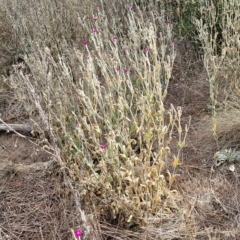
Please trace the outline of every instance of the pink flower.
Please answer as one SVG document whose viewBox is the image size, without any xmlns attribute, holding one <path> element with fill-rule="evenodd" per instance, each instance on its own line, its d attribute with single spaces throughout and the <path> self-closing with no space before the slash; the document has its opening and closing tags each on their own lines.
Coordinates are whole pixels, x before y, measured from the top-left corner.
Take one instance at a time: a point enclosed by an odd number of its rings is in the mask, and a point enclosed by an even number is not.
<svg viewBox="0 0 240 240">
<path fill-rule="evenodd" d="M 84 40 L 83 43 L 85 46 L 88 44 L 87 40 Z"/>
<path fill-rule="evenodd" d="M 106 149 L 108 147 L 105 145 L 100 145 L 101 150 L 102 149 Z"/>
<path fill-rule="evenodd" d="M 120 71 L 120 67 L 118 67 L 117 66 L 116 71 Z"/>
<path fill-rule="evenodd" d="M 75 231 L 75 235 L 77 238 L 82 236 L 83 234 L 83 232 L 79 229 Z"/>
<path fill-rule="evenodd" d="M 167 25 L 171 24 L 170 23 L 170 21 L 168 20 L 164 23 Z"/>
<path fill-rule="evenodd" d="M 98 30 L 97 29 L 93 29 L 93 33 L 98 33 Z"/>
<path fill-rule="evenodd" d="M 117 37 L 117 36 L 114 35 L 112 39 L 115 40 L 119 39 Z"/>
<path fill-rule="evenodd" d="M 95 22 L 99 19 L 97 17 L 93 17 L 93 19 Z"/>
<path fill-rule="evenodd" d="M 133 11 L 133 5 L 131 4 L 127 5 L 129 6 L 129 9 Z"/>
<path fill-rule="evenodd" d="M 149 48 L 145 48 L 144 51 L 145 53 L 149 52 Z"/>
<path fill-rule="evenodd" d="M 174 41 L 171 41 L 171 44 L 174 45 Z"/>
<path fill-rule="evenodd" d="M 124 68 L 124 72 L 127 73 L 130 71 L 127 67 L 125 70 Z"/>
</svg>

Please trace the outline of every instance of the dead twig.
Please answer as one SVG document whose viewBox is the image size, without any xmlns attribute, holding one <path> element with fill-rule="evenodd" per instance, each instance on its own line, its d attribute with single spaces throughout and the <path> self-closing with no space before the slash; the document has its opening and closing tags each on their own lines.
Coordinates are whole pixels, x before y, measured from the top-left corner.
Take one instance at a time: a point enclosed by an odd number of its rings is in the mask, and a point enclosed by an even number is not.
<svg viewBox="0 0 240 240">
<path fill-rule="evenodd" d="M 30 125 L 26 124 L 0 124 L 0 131 L 5 131 L 10 132 L 14 130 L 15 131 L 26 132 L 30 132 L 32 131 L 32 127 Z"/>
</svg>

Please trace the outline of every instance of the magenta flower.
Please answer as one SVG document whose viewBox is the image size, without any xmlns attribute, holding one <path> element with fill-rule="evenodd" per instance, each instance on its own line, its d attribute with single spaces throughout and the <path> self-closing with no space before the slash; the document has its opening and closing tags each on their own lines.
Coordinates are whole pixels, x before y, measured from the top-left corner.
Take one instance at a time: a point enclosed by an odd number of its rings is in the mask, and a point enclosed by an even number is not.
<svg viewBox="0 0 240 240">
<path fill-rule="evenodd" d="M 168 20 L 164 23 L 167 25 L 171 24 L 170 23 L 170 21 Z"/>
<path fill-rule="evenodd" d="M 123 72 L 127 73 L 131 70 L 127 68 L 123 70 L 125 71 Z"/>
<path fill-rule="evenodd" d="M 144 51 L 145 53 L 149 52 L 149 48 L 145 48 Z"/>
<path fill-rule="evenodd" d="M 114 35 L 112 39 L 114 40 L 114 41 L 118 39 L 117 36 Z"/>
<path fill-rule="evenodd" d="M 83 232 L 79 229 L 75 231 L 75 235 L 77 238 L 82 236 L 83 234 Z"/>
<path fill-rule="evenodd" d="M 171 41 L 171 44 L 174 45 L 174 41 Z"/>
<path fill-rule="evenodd" d="M 98 33 L 98 30 L 97 29 L 93 29 L 93 33 Z"/>
<path fill-rule="evenodd" d="M 93 19 L 95 22 L 99 19 L 97 17 L 93 17 Z"/>
<path fill-rule="evenodd" d="M 100 145 L 101 150 L 102 149 L 106 149 L 108 147 L 105 145 Z"/>
<path fill-rule="evenodd" d="M 88 44 L 87 40 L 84 40 L 83 43 L 85 46 Z"/>
<path fill-rule="evenodd" d="M 117 66 L 116 71 L 120 71 L 120 67 L 118 67 Z"/>
<path fill-rule="evenodd" d="M 127 5 L 129 6 L 129 9 L 133 11 L 133 5 L 131 4 Z"/>
</svg>

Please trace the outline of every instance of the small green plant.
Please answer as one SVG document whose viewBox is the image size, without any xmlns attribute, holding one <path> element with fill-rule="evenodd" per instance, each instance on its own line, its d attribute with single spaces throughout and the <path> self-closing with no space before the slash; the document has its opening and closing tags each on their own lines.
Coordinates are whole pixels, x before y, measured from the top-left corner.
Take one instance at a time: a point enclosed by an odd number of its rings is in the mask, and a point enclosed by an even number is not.
<svg viewBox="0 0 240 240">
<path fill-rule="evenodd" d="M 223 165 L 221 164 L 226 163 L 230 164 L 229 169 L 230 171 L 234 171 L 235 169 L 235 164 L 240 162 L 240 151 L 237 151 L 233 149 L 227 149 L 220 151 L 216 153 L 214 157 L 215 161 L 215 165 L 218 166 Z"/>
</svg>

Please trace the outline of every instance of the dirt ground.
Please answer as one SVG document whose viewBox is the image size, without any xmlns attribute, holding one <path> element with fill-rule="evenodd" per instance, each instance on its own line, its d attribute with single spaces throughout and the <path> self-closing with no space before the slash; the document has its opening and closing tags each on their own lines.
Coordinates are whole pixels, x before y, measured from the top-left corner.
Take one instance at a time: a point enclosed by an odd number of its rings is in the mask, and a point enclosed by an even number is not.
<svg viewBox="0 0 240 240">
<path fill-rule="evenodd" d="M 79 224 L 74 214 L 74 205 L 71 196 L 67 196 L 68 192 L 61 184 L 60 176 L 56 175 L 54 169 L 54 163 L 49 155 L 45 153 L 26 139 L 20 137 L 12 133 L 0 133 L 0 154 L 1 158 L 0 167 L 0 240 L 15 239 L 70 239 L 70 234 L 69 229 Z"/>
<path fill-rule="evenodd" d="M 200 62 L 194 56 L 190 59 L 184 54 L 186 45 L 180 46 L 177 60 L 176 61 L 177 68 L 175 69 L 170 83 L 166 105 L 182 106 L 183 111 L 182 124 L 188 123 L 190 115 L 191 123 L 187 139 L 187 145 L 183 150 L 181 157 L 183 163 L 176 169 L 179 176 L 173 187 L 179 191 L 184 197 L 184 201 L 189 207 L 188 218 L 191 223 L 192 239 L 240 240 L 240 200 L 239 179 L 240 170 L 238 165 L 233 173 L 228 170 L 228 166 L 224 165 L 212 170 L 214 154 L 217 148 L 211 135 L 209 103 L 209 89 L 205 74 Z M 27 139 L 22 138 L 13 133 L 0 132 L 0 240 L 15 239 L 37 240 L 71 239 L 70 229 L 80 224 L 74 213 L 74 205 L 72 197 L 68 190 L 61 183 L 61 176 L 55 170 L 51 157 Z M 9 118 L 9 122 L 14 122 L 14 118 Z"/>
<path fill-rule="evenodd" d="M 181 68 L 175 70 L 169 89 L 166 101 L 167 105 L 171 103 L 175 106 L 182 106 L 183 114 L 182 123 L 186 124 L 188 120 L 191 115 L 191 123 L 187 138 L 187 146 L 183 149 L 182 156 L 182 163 L 177 171 L 180 176 L 173 187 L 183 194 L 185 202 L 189 205 L 190 213 L 189 217 L 193 227 L 192 231 L 196 237 L 190 239 L 202 239 L 221 240 L 240 239 L 240 199 L 239 182 L 240 166 L 236 166 L 236 170 L 232 172 L 228 169 L 230 165 L 224 164 L 218 167 L 214 166 L 214 154 L 228 144 L 220 140 L 217 144 L 213 137 L 211 125 L 210 97 L 207 76 L 201 63 L 194 56 L 189 60 L 189 49 L 184 49 L 187 45 L 180 43 L 179 50 L 182 62 L 177 64 Z M 234 134 L 235 130 L 225 128 L 221 134 L 228 135 Z M 227 132 L 233 130 L 233 134 Z M 231 143 L 231 138 L 228 142 Z"/>
</svg>

